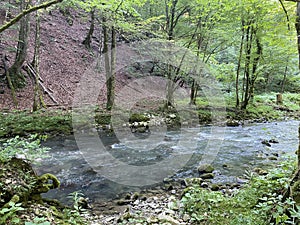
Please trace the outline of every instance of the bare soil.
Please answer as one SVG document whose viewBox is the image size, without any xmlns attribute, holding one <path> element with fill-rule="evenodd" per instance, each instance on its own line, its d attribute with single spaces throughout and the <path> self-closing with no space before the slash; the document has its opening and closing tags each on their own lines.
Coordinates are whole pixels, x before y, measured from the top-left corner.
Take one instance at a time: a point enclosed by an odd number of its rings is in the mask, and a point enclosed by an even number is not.
<svg viewBox="0 0 300 225">
<path fill-rule="evenodd" d="M 57 9 L 50 12 L 44 12 L 41 21 L 41 39 L 40 62 L 40 75 L 43 81 L 43 85 L 47 88 L 58 103 L 57 105 L 48 95 L 44 93 L 44 98 L 46 105 L 50 108 L 71 108 L 74 95 L 77 87 L 81 80 L 88 72 L 91 67 L 95 65 L 99 54 L 99 38 L 102 34 L 98 25 L 96 28 L 92 41 L 92 45 L 90 50 L 86 49 L 82 43 L 89 29 L 89 19 L 84 17 L 78 12 L 71 12 L 72 25 L 69 21 L 71 21 Z M 7 86 L 5 82 L 0 82 L 0 110 L 9 110 L 16 109 L 18 110 L 31 109 L 33 104 L 34 82 L 25 71 L 23 71 L 26 76 L 27 83 L 26 87 L 17 91 L 18 106 L 14 106 L 11 91 Z M 3 32 L 0 37 L 0 54 L 6 55 L 8 59 L 7 63 L 11 65 L 14 60 L 18 34 L 16 28 Z M 34 38 L 35 24 L 34 17 L 32 16 L 30 41 L 28 53 L 25 64 L 32 61 L 34 49 Z M 122 73 L 118 71 L 117 76 L 116 89 L 122 88 L 127 77 Z M 103 106 L 105 102 L 106 96 L 104 85 L 98 97 L 98 104 Z M 118 42 L 118 55 L 123 55 L 124 60 L 130 53 L 126 50 L 122 50 L 122 45 Z M 3 67 L 0 71 L 0 76 L 4 77 Z"/>
</svg>

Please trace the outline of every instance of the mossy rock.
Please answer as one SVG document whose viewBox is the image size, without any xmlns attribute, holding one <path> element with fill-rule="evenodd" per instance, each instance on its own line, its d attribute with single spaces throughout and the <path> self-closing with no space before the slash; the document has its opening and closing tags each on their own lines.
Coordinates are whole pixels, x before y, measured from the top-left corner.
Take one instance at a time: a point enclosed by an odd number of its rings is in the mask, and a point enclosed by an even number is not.
<svg viewBox="0 0 300 225">
<path fill-rule="evenodd" d="M 221 185 L 217 184 L 212 184 L 211 187 L 212 192 L 213 191 L 217 191 L 221 189 Z"/>
<path fill-rule="evenodd" d="M 45 193 L 52 189 L 59 187 L 59 181 L 54 175 L 50 174 L 45 174 L 39 177 L 34 171 L 30 163 L 22 159 L 17 158 L 13 158 L 4 162 L 0 162 L 0 191 L 1 189 L 0 207 L 11 201 L 14 196 L 18 196 L 19 200 L 26 205 L 29 200 L 37 202 L 42 202 L 41 193 Z"/>
<path fill-rule="evenodd" d="M 214 178 L 214 174 L 212 173 L 207 173 L 200 175 L 200 178 L 205 179 L 213 179 Z"/>
<path fill-rule="evenodd" d="M 150 118 L 143 114 L 134 113 L 132 114 L 131 114 L 129 119 L 129 123 L 140 122 L 147 122 L 151 119 Z"/>
<path fill-rule="evenodd" d="M 200 186 L 203 181 L 203 179 L 201 178 L 187 178 L 185 179 L 184 179 L 182 183 L 184 183 L 182 184 L 188 187 L 189 186 L 196 185 Z"/>
<path fill-rule="evenodd" d="M 197 169 L 199 174 L 202 175 L 200 174 L 211 173 L 214 171 L 214 167 L 210 164 L 201 164 Z"/>
<path fill-rule="evenodd" d="M 60 181 L 52 174 L 46 173 L 37 178 L 37 182 L 34 189 L 34 193 L 37 194 L 45 193 L 52 189 L 56 189 L 57 188 L 60 186 Z"/>
</svg>

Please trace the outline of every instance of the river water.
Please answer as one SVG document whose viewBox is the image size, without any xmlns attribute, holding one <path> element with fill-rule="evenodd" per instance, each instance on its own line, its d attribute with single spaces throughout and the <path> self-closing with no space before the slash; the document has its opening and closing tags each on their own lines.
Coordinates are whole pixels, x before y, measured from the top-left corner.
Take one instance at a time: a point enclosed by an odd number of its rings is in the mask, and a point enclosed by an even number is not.
<svg viewBox="0 0 300 225">
<path fill-rule="evenodd" d="M 275 156 L 282 161 L 287 154 L 294 156 L 298 145 L 298 131 L 299 121 L 284 121 L 268 123 L 254 124 L 236 127 L 219 127 L 203 126 L 196 128 L 187 128 L 177 131 L 156 130 L 150 133 L 126 137 L 120 134 L 115 136 L 104 132 L 97 133 L 97 137 L 109 155 L 130 166 L 140 168 L 141 174 L 155 174 L 152 170 L 157 165 L 156 170 L 158 179 L 153 181 L 153 186 L 163 180 L 164 170 L 161 166 L 170 164 L 157 164 L 165 160 L 174 158 L 178 156 L 190 156 L 189 160 L 184 164 L 169 171 L 168 177 L 177 180 L 188 177 L 197 177 L 197 166 L 203 162 L 211 162 L 215 168 L 215 178 L 211 181 L 217 183 L 236 182 L 238 177 L 242 177 L 246 170 L 250 170 L 256 167 L 264 168 L 273 166 L 279 162 L 271 159 Z M 96 144 L 91 143 L 93 139 L 85 139 L 87 148 L 83 148 L 82 142 L 78 144 L 78 139 L 73 136 L 49 138 L 43 145 L 50 147 L 49 157 L 43 160 L 36 170 L 38 174 L 47 173 L 55 174 L 61 182 L 61 187 L 46 194 L 47 197 L 53 197 L 65 202 L 69 193 L 79 190 L 92 200 L 111 199 L 122 193 L 132 191 L 138 191 L 142 189 L 142 185 L 130 185 L 121 181 L 117 182 L 116 178 L 111 179 L 94 166 L 92 159 L 97 159 L 97 151 L 92 150 Z M 111 164 L 102 162 L 106 168 L 105 173 L 110 170 L 114 173 L 118 173 Z M 271 143 L 271 146 L 266 146 L 260 142 L 272 139 L 280 143 Z M 222 135 L 215 133 L 222 129 Z M 128 171 L 124 176 L 131 177 Z"/>
</svg>

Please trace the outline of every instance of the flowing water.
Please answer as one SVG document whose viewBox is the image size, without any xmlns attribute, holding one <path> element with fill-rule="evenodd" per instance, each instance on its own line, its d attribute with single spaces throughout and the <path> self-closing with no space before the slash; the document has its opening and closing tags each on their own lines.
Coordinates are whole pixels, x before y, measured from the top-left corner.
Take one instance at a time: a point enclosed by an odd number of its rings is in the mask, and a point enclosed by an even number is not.
<svg viewBox="0 0 300 225">
<path fill-rule="evenodd" d="M 191 155 L 190 159 L 185 165 L 173 171 L 172 179 L 176 180 L 188 177 L 198 177 L 196 167 L 202 162 L 211 162 L 215 168 L 215 177 L 212 182 L 222 183 L 223 182 L 236 182 L 237 178 L 243 176 L 246 170 L 252 169 L 256 167 L 266 168 L 274 165 L 278 162 L 270 159 L 279 156 L 279 160 L 283 159 L 283 155 L 289 154 L 293 155 L 298 145 L 298 131 L 299 121 L 284 121 L 278 122 L 246 125 L 246 126 L 220 128 L 208 126 L 203 126 L 196 128 L 188 128 L 177 131 L 156 130 L 150 133 L 137 135 L 128 137 L 119 135 L 115 136 L 104 132 L 100 132 L 99 139 L 110 155 L 127 165 L 132 165 L 145 170 L 144 165 L 155 165 L 165 159 L 170 159 L 179 155 Z M 46 194 L 49 197 L 54 197 L 66 202 L 68 193 L 80 190 L 91 199 L 109 199 L 114 198 L 119 194 L 130 191 L 138 191 L 142 187 L 135 187 L 111 181 L 92 166 L 86 152 L 90 151 L 90 158 L 97 158 L 97 152 L 93 152 L 92 146 L 89 139 L 86 139 L 86 143 L 89 149 L 83 149 L 77 143 L 74 136 L 58 137 L 47 140 L 44 145 L 50 147 L 49 157 L 43 160 L 40 165 L 36 167 L 38 174 L 47 173 L 55 174 L 61 182 L 61 187 Z M 271 147 L 260 143 L 264 140 L 271 140 L 272 138 L 280 143 L 271 143 Z M 107 163 L 107 170 L 114 168 Z M 222 135 L 215 133 L 219 130 L 223 131 Z M 153 171 L 143 171 L 145 175 Z"/>
</svg>

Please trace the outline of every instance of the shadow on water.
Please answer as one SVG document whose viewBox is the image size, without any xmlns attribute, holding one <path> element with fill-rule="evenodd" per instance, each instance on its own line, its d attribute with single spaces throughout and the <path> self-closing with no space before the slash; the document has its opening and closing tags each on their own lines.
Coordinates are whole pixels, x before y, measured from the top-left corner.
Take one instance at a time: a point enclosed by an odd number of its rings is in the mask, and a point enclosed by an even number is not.
<svg viewBox="0 0 300 225">
<path fill-rule="evenodd" d="M 237 177 L 243 175 L 245 171 L 257 167 L 265 168 L 273 165 L 277 162 L 270 159 L 279 156 L 287 154 L 293 155 L 298 145 L 297 131 L 299 123 L 298 121 L 286 121 L 258 124 L 253 124 L 245 126 L 226 128 L 223 142 L 219 151 L 213 163 L 216 175 L 212 182 L 235 182 Z M 51 148 L 49 152 L 50 157 L 43 160 L 41 165 L 35 168 L 39 174 L 46 173 L 51 173 L 56 175 L 61 181 L 61 187 L 46 194 L 47 197 L 56 198 L 67 203 L 67 195 L 75 191 L 81 191 L 89 198 L 95 200 L 105 200 L 112 199 L 125 192 L 132 192 L 142 190 L 138 187 L 134 187 L 122 185 L 109 180 L 94 171 L 92 167 L 88 164 L 79 149 L 73 136 L 66 137 L 57 137 L 47 140 L 44 145 Z M 101 141 L 111 155 L 121 161 L 131 165 L 150 165 L 172 156 L 172 152 L 176 151 L 178 155 L 182 151 L 186 154 L 188 150 L 182 150 L 178 144 L 179 139 L 184 139 L 188 133 L 184 134 L 177 131 L 162 131 L 156 138 L 149 138 L 152 134 L 142 137 L 135 143 L 130 139 L 122 139 L 121 143 L 115 136 L 104 132 L 99 133 Z M 191 132 L 196 133 L 194 140 L 197 143 L 196 148 L 192 149 L 193 156 L 184 168 L 182 168 L 174 174 L 173 179 L 178 180 L 188 177 L 197 177 L 197 166 L 201 160 L 202 155 L 207 151 L 214 151 L 214 149 L 207 149 L 206 147 L 208 140 L 213 141 L 215 137 L 211 132 L 211 127 L 201 127 Z M 262 145 L 262 141 L 273 139 L 279 141 L 270 146 Z M 152 146 L 154 142 L 156 147 L 146 148 Z M 136 148 L 131 148 L 133 143 Z"/>
</svg>

